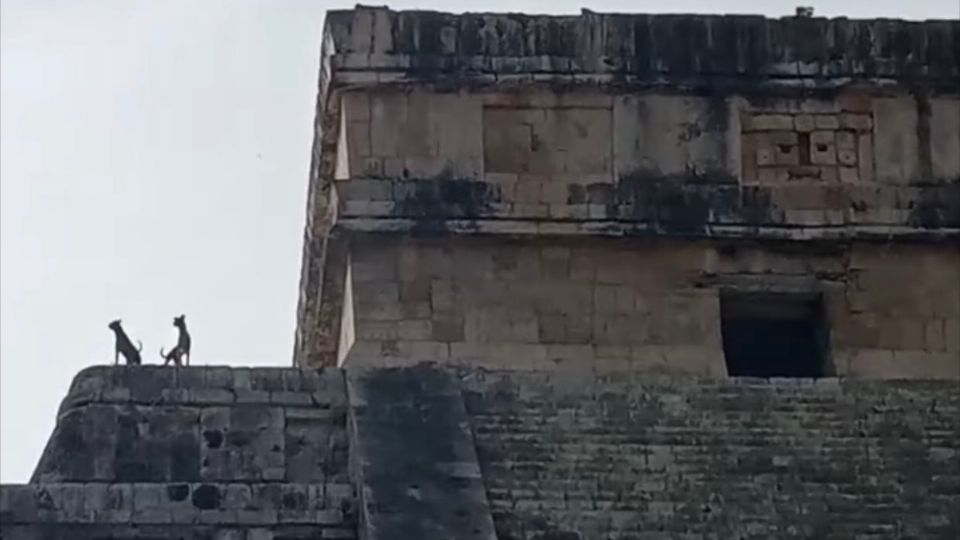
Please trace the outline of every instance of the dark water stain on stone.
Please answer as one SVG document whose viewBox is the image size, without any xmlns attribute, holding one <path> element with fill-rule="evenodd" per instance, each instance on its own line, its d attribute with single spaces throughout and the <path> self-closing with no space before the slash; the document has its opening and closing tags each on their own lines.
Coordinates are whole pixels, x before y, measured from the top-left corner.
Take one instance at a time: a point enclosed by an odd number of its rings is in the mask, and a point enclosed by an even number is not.
<svg viewBox="0 0 960 540">
<path fill-rule="evenodd" d="M 216 485 L 205 484 L 196 488 L 193 493 L 191 499 L 194 506 L 199 509 L 204 510 L 218 509 L 221 501 L 221 494 Z"/>
<path fill-rule="evenodd" d="M 222 431 L 214 429 L 215 430 L 205 430 L 202 434 L 208 448 L 215 449 L 220 448 L 223 442 L 224 438 Z"/>
<path fill-rule="evenodd" d="M 415 223 L 411 232 L 422 235 L 441 234 L 449 232 L 445 219 L 477 218 L 491 213 L 491 205 L 501 201 L 501 191 L 497 184 L 467 179 L 452 178 L 446 173 L 433 178 L 395 181 L 394 188 L 397 217 L 413 219 Z"/>
<path fill-rule="evenodd" d="M 167 486 L 167 495 L 169 500 L 174 502 L 185 501 L 189 493 L 189 486 L 186 484 L 171 484 Z"/>
<path fill-rule="evenodd" d="M 649 170 L 638 170 L 619 179 L 610 202 L 604 203 L 599 201 L 607 197 L 603 191 L 597 189 L 597 203 L 608 205 L 607 214 L 625 220 L 649 222 L 664 232 L 690 233 L 703 232 L 715 215 L 739 214 L 741 203 L 737 178 L 723 171 L 690 172 L 669 175 Z"/>
<path fill-rule="evenodd" d="M 960 227 L 960 178 L 956 178 L 939 186 L 932 186 L 923 188 L 915 205 L 911 208 L 908 218 L 908 224 L 912 226 L 930 230 L 932 229 Z"/>
</svg>

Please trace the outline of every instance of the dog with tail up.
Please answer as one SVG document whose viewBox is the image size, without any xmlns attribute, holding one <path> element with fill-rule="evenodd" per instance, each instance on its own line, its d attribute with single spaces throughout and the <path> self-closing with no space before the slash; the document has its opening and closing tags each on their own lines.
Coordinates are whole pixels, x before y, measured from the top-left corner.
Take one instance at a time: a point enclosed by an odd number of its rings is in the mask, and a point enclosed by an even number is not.
<svg viewBox="0 0 960 540">
<path fill-rule="evenodd" d="M 178 330 L 178 337 L 177 344 L 166 354 L 161 346 L 160 354 L 164 361 L 165 366 L 173 362 L 176 367 L 184 365 L 189 366 L 191 341 L 191 337 L 187 330 L 185 320 L 185 315 L 181 315 L 173 319 L 173 324 Z"/>
<path fill-rule="evenodd" d="M 122 353 L 124 357 L 127 365 L 142 365 L 140 351 L 142 351 L 142 343 L 138 340 L 139 347 L 135 348 L 132 342 L 121 327 L 121 320 L 117 319 L 108 324 L 108 328 L 114 332 L 115 336 L 115 365 L 119 365 L 119 358 Z"/>
</svg>

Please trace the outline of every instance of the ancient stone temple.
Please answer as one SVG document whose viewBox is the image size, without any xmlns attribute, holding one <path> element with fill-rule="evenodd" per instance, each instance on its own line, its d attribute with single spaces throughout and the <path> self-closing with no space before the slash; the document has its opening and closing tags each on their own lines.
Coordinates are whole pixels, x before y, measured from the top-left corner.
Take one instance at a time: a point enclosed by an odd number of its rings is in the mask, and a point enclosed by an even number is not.
<svg viewBox="0 0 960 540">
<path fill-rule="evenodd" d="M 300 367 L 400 365 L 414 361 L 525 370 L 667 371 L 703 375 L 772 375 L 960 378 L 960 98 L 958 94 L 957 21 L 903 22 L 788 18 L 582 14 L 578 17 L 467 15 L 360 9 L 328 14 L 308 212 L 295 359 Z"/>
<path fill-rule="evenodd" d="M 955 538 L 960 534 L 960 46 L 960 21 L 855 20 L 793 17 L 597 14 L 585 10 L 580 16 L 462 15 L 361 7 L 328 13 L 324 31 L 293 368 L 93 366 L 76 375 L 30 483 L 0 488 L 0 540 L 291 540 L 353 538 L 364 540 L 545 540 Z"/>
</svg>

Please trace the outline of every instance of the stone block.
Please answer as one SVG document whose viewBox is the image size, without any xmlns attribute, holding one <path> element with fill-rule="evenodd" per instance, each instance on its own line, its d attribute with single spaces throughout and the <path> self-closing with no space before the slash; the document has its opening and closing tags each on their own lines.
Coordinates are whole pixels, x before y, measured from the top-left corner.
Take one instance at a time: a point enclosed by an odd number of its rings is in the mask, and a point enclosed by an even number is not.
<svg viewBox="0 0 960 540">
<path fill-rule="evenodd" d="M 357 539 L 357 532 L 352 528 L 325 528 L 321 534 L 321 538 L 326 539 Z"/>
<path fill-rule="evenodd" d="M 561 176 L 554 176 L 540 182 L 539 192 L 540 194 L 539 202 L 551 205 L 564 205 L 568 203 L 569 195 L 569 185 L 566 178 Z"/>
<path fill-rule="evenodd" d="M 636 369 L 646 371 L 669 371 L 664 352 L 666 347 L 661 345 L 642 344 L 630 346 L 630 355 L 632 360 L 632 364 Z"/>
<path fill-rule="evenodd" d="M 840 131 L 836 133 L 836 143 L 838 150 L 857 150 L 857 134 L 851 131 Z"/>
<path fill-rule="evenodd" d="M 432 333 L 432 326 L 430 320 L 406 320 L 398 322 L 399 334 L 401 339 L 415 341 L 431 339 Z"/>
<path fill-rule="evenodd" d="M 383 348 L 384 356 L 392 356 L 404 358 L 408 364 L 414 364 L 422 362 L 444 362 L 450 358 L 450 351 L 449 344 L 443 342 L 429 341 L 397 341 L 394 348 Z"/>
<path fill-rule="evenodd" d="M 838 116 L 833 114 L 826 115 L 818 115 L 814 116 L 815 124 L 817 130 L 836 130 L 840 128 L 840 120 Z"/>
<path fill-rule="evenodd" d="M 344 200 L 340 202 L 340 213 L 345 216 L 352 217 L 387 217 L 393 215 L 396 209 L 396 203 L 389 201 Z"/>
<path fill-rule="evenodd" d="M 469 246 L 457 246 L 453 252 L 453 270 L 451 275 L 456 275 L 458 279 L 465 280 L 488 281 L 494 279 L 494 267 L 493 254 L 492 250 L 482 249 L 474 249 Z"/>
<path fill-rule="evenodd" d="M 942 181 L 948 179 L 960 177 L 960 153 L 956 151 L 960 146 L 960 131 L 957 127 L 960 123 L 960 99 L 946 97 L 930 99 L 930 136 L 932 171 L 933 179 Z"/>
<path fill-rule="evenodd" d="M 835 138 L 835 132 L 831 131 L 815 131 L 810 134 L 810 146 L 809 150 L 811 163 L 817 165 L 835 165 L 837 162 L 837 154 Z"/>
<path fill-rule="evenodd" d="M 925 350 L 933 352 L 941 352 L 946 350 L 944 320 L 940 319 L 934 319 L 926 322 L 925 327 Z"/>
<path fill-rule="evenodd" d="M 345 92 L 341 94 L 341 111 L 347 118 L 348 122 L 358 121 L 367 122 L 371 119 L 369 93 L 357 91 L 355 92 Z"/>
<path fill-rule="evenodd" d="M 593 348 L 589 345 L 561 344 L 553 344 L 545 346 L 546 361 L 555 365 L 558 369 L 579 368 L 589 367 L 593 362 Z"/>
<path fill-rule="evenodd" d="M 593 306 L 596 311 L 602 313 L 618 313 L 618 295 L 622 293 L 624 289 L 629 290 L 624 287 L 613 285 L 598 284 L 594 287 L 593 294 Z M 631 304 L 633 300 L 631 296 L 630 300 Z"/>
<path fill-rule="evenodd" d="M 646 342 L 650 339 L 649 321 L 648 316 L 604 314 L 595 314 L 593 333 L 593 342 L 599 345 L 627 345 Z"/>
<path fill-rule="evenodd" d="M 440 177 L 449 174 L 450 170 L 450 164 L 447 158 L 443 157 L 425 156 L 408 156 L 404 160 L 404 174 L 414 179 L 431 179 Z"/>
<path fill-rule="evenodd" d="M 549 215 L 549 206 L 545 204 L 515 204 L 511 205 L 512 211 L 510 215 L 518 218 L 539 220 L 547 218 Z"/>
<path fill-rule="evenodd" d="M 377 157 L 399 157 L 403 156 L 400 150 L 402 140 L 406 135 L 401 127 L 405 125 L 407 118 L 407 101 L 404 94 L 395 92 L 378 92 L 369 94 L 370 108 L 371 153 Z"/>
<path fill-rule="evenodd" d="M 893 374 L 885 372 L 879 375 L 885 378 L 892 378 L 897 377 L 926 379 L 930 378 L 954 380 L 960 380 L 960 363 L 956 354 L 932 352 L 919 350 L 895 349 L 893 353 L 894 370 Z"/>
<path fill-rule="evenodd" d="M 837 168 L 832 166 L 825 166 L 816 168 L 816 172 L 811 175 L 815 177 L 824 183 L 834 183 L 840 181 L 840 175 Z"/>
<path fill-rule="evenodd" d="M 612 152 L 616 178 L 624 178 L 642 171 L 655 170 L 664 175 L 683 174 L 693 168 L 700 170 L 721 169 L 735 177 L 740 172 L 735 159 L 727 160 L 727 148 L 737 148 L 727 137 L 726 123 L 734 124 L 736 119 L 729 102 L 688 96 L 640 95 L 614 99 L 614 136 Z M 706 118 L 723 119 L 717 122 L 706 122 Z M 658 137 L 650 137 L 649 133 L 658 133 Z M 717 156 L 725 156 L 718 163 Z M 609 149 L 602 155 L 610 155 Z"/>
<path fill-rule="evenodd" d="M 364 157 L 352 162 L 350 177 L 384 178 L 383 159 L 375 157 Z"/>
<path fill-rule="evenodd" d="M 755 158 L 755 162 L 757 166 L 771 166 L 776 164 L 776 152 L 774 148 L 769 146 L 767 147 L 761 147 L 756 149 Z"/>
<path fill-rule="evenodd" d="M 862 134 L 858 135 L 857 148 L 858 155 L 857 160 L 859 168 L 859 177 L 864 181 L 875 181 L 874 167 L 873 140 L 872 134 Z"/>
<path fill-rule="evenodd" d="M 392 199 L 392 193 L 391 182 L 384 180 L 352 179 L 352 180 L 341 182 L 336 184 L 336 189 L 341 200 L 370 201 L 387 201 Z"/>
<path fill-rule="evenodd" d="M 444 342 L 455 342 L 464 341 L 465 337 L 464 323 L 464 319 L 462 315 L 455 313 L 434 311 L 433 318 L 431 322 L 431 336 L 433 340 Z"/>
<path fill-rule="evenodd" d="M 862 92 L 847 92 L 837 97 L 837 102 L 841 111 L 844 112 L 867 113 L 871 112 L 871 100 L 869 94 Z"/>
<path fill-rule="evenodd" d="M 286 391 L 270 392 L 270 403 L 273 404 L 287 406 L 310 406 L 312 401 L 309 393 Z"/>
<path fill-rule="evenodd" d="M 949 318 L 943 320 L 944 340 L 944 347 L 946 351 L 955 354 L 960 354 L 960 319 L 956 318 Z"/>
<path fill-rule="evenodd" d="M 236 403 L 250 404 L 261 403 L 268 403 L 270 398 L 270 394 L 268 391 L 258 390 L 239 389 L 235 391 L 235 397 Z"/>
<path fill-rule="evenodd" d="M 436 279 L 431 282 L 431 307 L 434 312 L 452 312 L 455 308 L 455 299 L 453 282 L 448 279 Z"/>
<path fill-rule="evenodd" d="M 816 130 L 817 125 L 812 115 L 808 114 L 802 114 L 794 116 L 794 129 L 798 132 L 810 132 Z"/>
<path fill-rule="evenodd" d="M 505 109 L 485 107 L 483 111 L 482 129 L 483 133 L 484 170 L 488 173 L 500 173 L 521 174 L 530 172 L 530 160 L 532 156 L 533 132 L 532 124 L 523 123 L 523 114 L 517 114 L 518 109 Z"/>
<path fill-rule="evenodd" d="M 856 171 L 857 159 L 857 151 L 850 149 L 839 149 L 837 153 L 837 159 L 840 165 L 842 165 L 854 168 L 853 170 Z"/>
<path fill-rule="evenodd" d="M 562 314 L 540 314 L 538 318 L 538 333 L 539 342 L 544 344 L 559 343 L 564 343 L 567 341 L 566 322 L 566 316 Z"/>
<path fill-rule="evenodd" d="M 278 512 L 272 509 L 252 510 L 245 509 L 236 511 L 236 523 L 243 525 L 250 525 L 254 526 L 261 525 L 273 525 L 279 522 Z M 267 529 L 252 529 L 248 531 L 248 540 L 260 539 L 269 540 L 273 540 L 273 534 Z"/>
<path fill-rule="evenodd" d="M 418 279 L 414 281 L 402 281 L 400 284 L 400 302 L 428 302 L 431 300 L 430 281 L 426 279 Z"/>
<path fill-rule="evenodd" d="M 861 178 L 859 169 L 854 167 L 841 167 L 838 169 L 839 173 L 839 178 L 840 182 L 847 184 L 857 183 L 861 181 Z M 841 157 L 843 155 L 841 152 Z"/>
<path fill-rule="evenodd" d="M 852 130 L 860 132 L 870 132 L 873 128 L 871 115 L 867 114 L 862 114 L 844 113 L 839 116 L 838 128 L 840 128 Z M 829 128 L 832 129 L 838 129 L 836 128 Z"/>
<path fill-rule="evenodd" d="M 758 180 L 761 185 L 774 185 L 784 183 L 790 179 L 789 169 L 785 167 L 765 167 L 758 169 Z"/>
<path fill-rule="evenodd" d="M 849 376 L 876 377 L 882 374 L 894 378 L 902 375 L 906 367 L 897 365 L 894 361 L 893 349 L 868 349 L 864 348 L 853 351 L 849 361 Z"/>
<path fill-rule="evenodd" d="M 598 361 L 598 363 L 603 360 L 630 360 L 632 357 L 631 347 L 624 345 L 594 345 L 594 356 Z M 632 363 L 627 363 L 622 366 L 632 366 Z"/>
<path fill-rule="evenodd" d="M 740 139 L 740 146 L 741 150 L 740 161 L 741 170 L 740 173 L 740 180 L 742 184 L 748 184 L 757 182 L 757 153 L 759 142 L 760 134 L 752 133 L 743 133 Z"/>
<path fill-rule="evenodd" d="M 372 156 L 371 146 L 370 127 L 369 121 L 353 121 L 345 124 L 345 139 L 347 146 L 347 153 L 350 164 L 357 164 L 361 163 L 366 159 Z"/>
<path fill-rule="evenodd" d="M 544 201 L 542 190 L 542 185 L 546 180 L 542 177 L 538 175 L 496 175 L 499 176 L 508 176 L 513 179 L 514 189 L 513 201 L 523 203 L 539 203 Z"/>
<path fill-rule="evenodd" d="M 784 114 L 755 114 L 745 116 L 742 121 L 744 131 L 792 131 L 794 128 L 794 121 L 792 116 Z"/>
<path fill-rule="evenodd" d="M 877 182 L 906 185 L 918 177 L 919 167 L 917 130 L 918 120 L 916 103 L 910 98 L 905 96 L 892 98 L 879 98 L 874 100 L 874 118 L 876 129 L 872 132 L 874 144 L 873 154 Z"/>
<path fill-rule="evenodd" d="M 824 210 L 834 206 L 830 192 L 821 185 L 797 183 L 777 186 L 771 189 L 771 200 L 780 207 L 785 209 L 818 210 Z"/>
<path fill-rule="evenodd" d="M 392 281 L 399 280 L 395 254 L 385 250 L 378 250 L 380 253 L 379 257 L 373 258 L 373 251 L 357 251 L 352 254 L 350 265 L 350 275 L 355 287 L 358 283 L 372 281 Z"/>
</svg>

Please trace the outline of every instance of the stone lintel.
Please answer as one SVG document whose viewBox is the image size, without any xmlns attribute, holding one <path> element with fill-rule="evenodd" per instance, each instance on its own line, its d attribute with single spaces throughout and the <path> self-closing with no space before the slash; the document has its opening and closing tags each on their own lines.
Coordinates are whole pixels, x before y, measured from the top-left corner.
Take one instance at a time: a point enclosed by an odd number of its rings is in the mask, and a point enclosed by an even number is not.
<svg viewBox="0 0 960 540">
<path fill-rule="evenodd" d="M 690 85 L 727 79 L 731 84 L 794 81 L 806 87 L 868 80 L 878 84 L 906 82 L 950 85 L 959 75 L 955 44 L 960 20 L 917 21 L 784 16 L 780 18 L 746 15 L 672 15 L 595 13 L 585 10 L 579 15 L 554 16 L 495 13 L 447 13 L 427 11 L 393 11 L 386 7 L 358 7 L 353 10 L 329 11 L 326 18 L 324 58 L 336 82 L 363 85 L 436 82 L 445 85 L 521 83 L 643 85 Z"/>
</svg>

